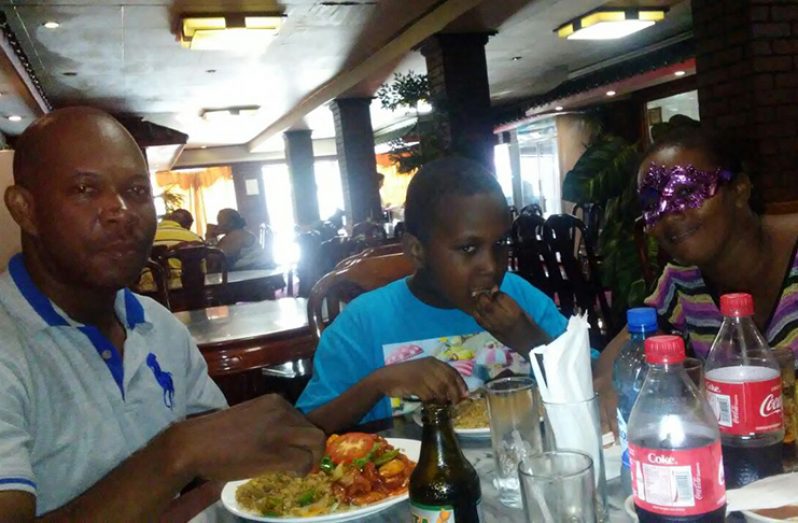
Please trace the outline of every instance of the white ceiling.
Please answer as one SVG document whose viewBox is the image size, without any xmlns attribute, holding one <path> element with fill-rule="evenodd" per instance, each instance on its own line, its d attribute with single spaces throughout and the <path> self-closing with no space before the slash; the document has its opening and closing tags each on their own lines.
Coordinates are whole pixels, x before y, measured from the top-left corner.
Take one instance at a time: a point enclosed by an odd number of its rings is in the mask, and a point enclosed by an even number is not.
<svg viewBox="0 0 798 523">
<path fill-rule="evenodd" d="M 464 0 L 393 0 L 361 1 L 355 6 L 315 0 L 254 1 L 78 0 L 54 0 L 48 1 L 0 0 L 0 4 L 54 107 L 78 103 L 95 105 L 114 112 L 134 114 L 189 134 L 189 146 L 244 144 L 288 114 L 319 88 L 349 72 L 400 39 L 404 31 L 432 8 Z M 544 92 L 589 66 L 690 30 L 691 23 L 689 2 L 675 0 L 647 1 L 645 5 L 671 5 L 665 21 L 632 37 L 617 41 L 593 42 L 561 40 L 552 31 L 559 25 L 604 4 L 607 0 L 484 0 L 480 6 L 448 27 L 454 30 L 496 29 L 486 48 L 493 104 L 500 104 Z M 243 9 L 285 12 L 286 20 L 274 43 L 262 54 L 234 54 L 216 51 L 190 51 L 179 46 L 175 33 L 179 13 L 219 12 L 232 3 Z M 419 52 L 410 50 L 400 59 L 386 60 L 376 72 L 341 95 L 369 95 L 395 70 L 425 72 L 425 63 Z M 322 104 L 301 119 L 292 120 L 292 128 L 312 128 L 316 139 L 334 135 L 330 110 Z M 254 117 L 240 117 L 228 123 L 210 122 L 199 117 L 202 109 L 255 104 L 262 107 Z M 380 129 L 402 116 L 381 110 L 376 101 L 372 105 L 373 128 Z M 34 109 L 17 108 L 27 119 L 16 126 L 0 119 L 0 130 L 11 135 L 19 133 L 35 115 Z M 277 133 L 264 149 L 282 148 L 282 139 Z M 48 19 L 62 24 L 53 31 L 41 26 Z M 11 110 L 0 95 L 0 116 Z M 6 88 L 0 74 L 0 90 Z"/>
</svg>

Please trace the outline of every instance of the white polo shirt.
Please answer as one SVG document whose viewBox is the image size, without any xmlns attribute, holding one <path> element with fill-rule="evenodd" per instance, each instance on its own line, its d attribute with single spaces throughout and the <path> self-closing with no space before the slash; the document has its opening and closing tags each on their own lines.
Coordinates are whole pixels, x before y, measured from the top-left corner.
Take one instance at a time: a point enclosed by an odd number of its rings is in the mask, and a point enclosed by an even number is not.
<svg viewBox="0 0 798 523">
<path fill-rule="evenodd" d="M 80 324 L 72 320 L 35 287 L 24 265 L 22 255 L 17 254 L 10 262 L 8 270 L 0 275 L 0 489 L 32 492 L 37 498 L 36 514 L 41 515 L 60 507 L 81 494 L 169 425 L 189 415 L 227 407 L 221 392 L 208 376 L 206 364 L 185 326 L 157 302 L 124 289 L 118 292 L 115 304 L 116 315 L 127 331 L 123 359 L 107 338 L 94 327 Z"/>
</svg>

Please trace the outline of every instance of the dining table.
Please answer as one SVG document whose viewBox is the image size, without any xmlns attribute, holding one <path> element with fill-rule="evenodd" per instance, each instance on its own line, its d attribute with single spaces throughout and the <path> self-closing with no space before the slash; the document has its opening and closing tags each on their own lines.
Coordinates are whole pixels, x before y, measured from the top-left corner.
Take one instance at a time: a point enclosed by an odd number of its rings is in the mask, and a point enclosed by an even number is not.
<svg viewBox="0 0 798 523">
<path fill-rule="evenodd" d="M 498 493 L 493 484 L 495 473 L 495 464 L 489 438 L 459 438 L 461 447 L 465 456 L 475 468 L 480 478 L 482 495 L 483 523 L 527 523 L 523 509 L 507 507 L 500 502 Z M 188 520 L 194 523 L 243 523 L 249 520 L 235 516 L 224 507 L 218 496 L 222 485 L 205 486 L 208 491 L 194 500 L 194 511 L 185 511 L 183 515 L 192 515 Z M 360 426 L 356 429 L 365 432 L 375 432 L 385 437 L 403 438 L 421 440 L 421 428 L 414 420 L 411 414 Z M 623 498 L 619 477 L 608 481 L 608 513 L 605 521 L 612 523 L 628 523 L 632 520 L 623 510 Z M 367 523 L 406 523 L 410 521 L 409 501 L 404 501 L 374 514 L 363 517 L 358 517 L 355 521 Z"/>
<path fill-rule="evenodd" d="M 231 404 L 244 400 L 263 392 L 257 388 L 264 370 L 300 362 L 310 362 L 315 350 L 316 342 L 308 325 L 307 302 L 304 298 L 282 298 L 275 300 L 265 300 L 254 302 L 245 302 L 173 313 L 175 317 L 185 324 L 207 363 L 209 374 L 222 388 Z"/>
<path fill-rule="evenodd" d="M 204 275 L 203 302 L 224 305 L 240 302 L 250 302 L 275 299 L 277 291 L 286 287 L 286 274 L 290 284 L 292 277 L 292 268 L 278 267 L 270 269 L 256 269 L 228 271 L 226 284 L 223 274 L 218 272 L 210 272 Z M 169 290 L 169 298 L 172 310 L 181 311 L 191 309 L 196 307 L 189 293 L 179 286 Z"/>
</svg>

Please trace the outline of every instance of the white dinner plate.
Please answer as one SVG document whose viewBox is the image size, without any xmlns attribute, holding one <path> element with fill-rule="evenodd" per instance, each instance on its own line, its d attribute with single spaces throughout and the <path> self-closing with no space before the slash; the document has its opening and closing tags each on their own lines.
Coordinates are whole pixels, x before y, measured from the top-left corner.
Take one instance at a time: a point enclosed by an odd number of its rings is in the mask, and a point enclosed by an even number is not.
<svg viewBox="0 0 798 523">
<path fill-rule="evenodd" d="M 454 427 L 455 434 L 459 437 L 469 439 L 471 438 L 476 439 L 485 439 L 490 438 L 490 427 L 466 429 Z M 412 416 L 415 423 L 422 427 L 423 424 L 420 411 L 415 411 Z"/>
<path fill-rule="evenodd" d="M 238 487 L 249 480 L 230 481 L 225 485 L 221 494 L 221 500 L 226 509 L 237 516 L 254 521 L 274 523 L 319 523 L 340 522 L 358 519 L 386 509 L 409 498 L 407 493 L 391 497 L 376 503 L 364 506 L 353 510 L 311 517 L 273 517 L 257 515 L 240 506 L 237 502 L 235 494 Z M 387 442 L 407 456 L 413 461 L 417 462 L 420 454 L 421 441 L 398 438 L 385 438 Z"/>
</svg>

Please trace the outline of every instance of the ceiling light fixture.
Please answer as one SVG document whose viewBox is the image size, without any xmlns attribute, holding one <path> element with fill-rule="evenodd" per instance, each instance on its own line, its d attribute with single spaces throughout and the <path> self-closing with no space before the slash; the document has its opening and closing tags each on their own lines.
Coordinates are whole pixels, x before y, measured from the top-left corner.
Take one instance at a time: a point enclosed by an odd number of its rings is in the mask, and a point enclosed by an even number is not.
<svg viewBox="0 0 798 523">
<path fill-rule="evenodd" d="M 59 23 L 55 21 L 47 21 L 42 24 L 44 28 L 51 29 L 55 29 L 61 26 L 60 25 Z"/>
<path fill-rule="evenodd" d="M 563 106 L 556 106 L 554 110 L 559 112 L 564 110 Z"/>
<path fill-rule="evenodd" d="M 13 122 L 18 122 L 22 120 L 22 117 L 19 115 L 10 115 L 6 118 L 10 121 Z"/>
<path fill-rule="evenodd" d="M 264 14 L 244 14 L 232 15 L 228 14 L 223 16 L 184 16 L 181 20 L 181 45 L 192 50 L 206 50 L 263 51 L 277 34 L 284 19 L 284 15 Z"/>
<path fill-rule="evenodd" d="M 260 107 L 256 105 L 250 106 L 242 106 L 217 109 L 203 109 L 201 113 L 202 118 L 209 121 L 217 121 L 234 117 L 249 117 L 256 114 Z"/>
<path fill-rule="evenodd" d="M 574 40 L 605 40 L 622 38 L 653 25 L 657 22 L 664 19 L 667 9 L 661 8 L 632 8 L 628 9 L 600 9 L 579 17 L 562 25 L 555 30 L 559 37 Z"/>
<path fill-rule="evenodd" d="M 616 91 L 612 90 L 610 90 L 606 92 L 606 96 L 611 97 L 616 95 Z"/>
<path fill-rule="evenodd" d="M 684 76 L 686 73 L 686 72 L 682 70 L 679 70 L 674 72 L 674 75 L 678 77 Z"/>
</svg>

